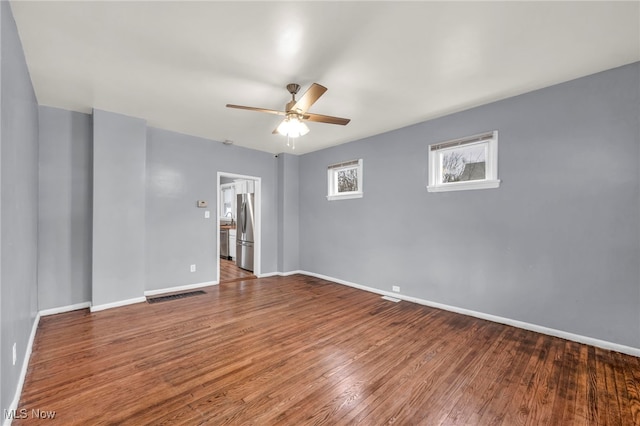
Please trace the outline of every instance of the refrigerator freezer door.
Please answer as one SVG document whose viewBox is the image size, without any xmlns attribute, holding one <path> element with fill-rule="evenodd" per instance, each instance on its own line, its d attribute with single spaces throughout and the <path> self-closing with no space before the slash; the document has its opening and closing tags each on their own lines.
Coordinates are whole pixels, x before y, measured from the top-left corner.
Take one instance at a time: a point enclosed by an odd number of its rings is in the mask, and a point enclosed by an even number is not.
<svg viewBox="0 0 640 426">
<path fill-rule="evenodd" d="M 241 268 L 246 270 L 253 271 L 254 255 L 254 251 L 253 242 L 244 241 L 236 240 L 236 265 Z"/>
</svg>

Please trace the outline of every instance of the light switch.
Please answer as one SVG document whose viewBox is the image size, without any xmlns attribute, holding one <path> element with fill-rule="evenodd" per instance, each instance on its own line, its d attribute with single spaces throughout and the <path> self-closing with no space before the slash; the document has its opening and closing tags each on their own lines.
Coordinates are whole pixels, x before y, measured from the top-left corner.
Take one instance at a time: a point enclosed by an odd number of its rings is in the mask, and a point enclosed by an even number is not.
<svg viewBox="0 0 640 426">
<path fill-rule="evenodd" d="M 205 211 L 204 213 L 204 217 L 207 219 L 210 218 L 210 211 Z"/>
</svg>

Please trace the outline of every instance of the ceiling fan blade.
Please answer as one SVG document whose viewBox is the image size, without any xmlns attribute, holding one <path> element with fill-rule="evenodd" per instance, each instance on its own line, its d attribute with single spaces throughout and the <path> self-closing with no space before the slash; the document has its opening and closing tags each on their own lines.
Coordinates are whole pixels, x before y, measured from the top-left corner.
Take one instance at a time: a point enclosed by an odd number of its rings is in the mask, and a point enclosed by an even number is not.
<svg viewBox="0 0 640 426">
<path fill-rule="evenodd" d="M 302 96 L 291 108 L 291 110 L 296 110 L 301 113 L 305 113 L 327 90 L 327 88 L 316 83 L 313 83 L 311 86 Z"/>
<path fill-rule="evenodd" d="M 326 123 L 330 124 L 345 125 L 349 123 L 350 119 L 343 118 L 311 113 L 305 113 L 302 118 L 309 121 Z"/>
<path fill-rule="evenodd" d="M 269 109 L 253 107 L 237 105 L 229 104 L 227 104 L 226 107 L 231 108 L 247 110 L 261 112 L 284 116 L 287 112 Z"/>
</svg>

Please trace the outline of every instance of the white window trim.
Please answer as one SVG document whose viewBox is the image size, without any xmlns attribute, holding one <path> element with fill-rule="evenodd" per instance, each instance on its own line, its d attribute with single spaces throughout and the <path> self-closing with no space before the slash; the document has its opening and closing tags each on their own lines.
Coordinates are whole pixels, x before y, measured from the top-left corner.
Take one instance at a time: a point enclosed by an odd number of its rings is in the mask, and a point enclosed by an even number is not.
<svg viewBox="0 0 640 426">
<path fill-rule="evenodd" d="M 363 198 L 363 160 L 359 159 L 355 165 L 354 162 L 345 162 L 349 164 L 341 167 L 340 164 L 332 165 L 328 167 L 327 173 L 328 183 L 327 181 L 328 195 L 325 197 L 330 201 L 348 199 Z M 354 191 L 339 193 L 337 191 L 337 172 L 348 168 L 357 168 L 358 184 L 358 191 Z"/>
<path fill-rule="evenodd" d="M 498 188 L 501 181 L 497 178 L 498 174 L 498 131 L 493 131 L 456 140 L 429 145 L 429 181 L 427 187 L 428 192 L 442 192 L 466 190 Z M 485 173 L 486 179 L 469 181 L 441 183 L 440 168 L 440 157 L 442 152 L 456 146 L 465 145 L 475 143 L 481 143 L 486 144 L 486 152 Z"/>
</svg>

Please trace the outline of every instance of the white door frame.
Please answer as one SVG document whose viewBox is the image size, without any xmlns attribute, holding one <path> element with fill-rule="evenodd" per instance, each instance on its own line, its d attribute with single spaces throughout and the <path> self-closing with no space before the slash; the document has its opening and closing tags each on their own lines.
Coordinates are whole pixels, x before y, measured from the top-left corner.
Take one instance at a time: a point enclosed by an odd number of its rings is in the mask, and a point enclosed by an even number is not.
<svg viewBox="0 0 640 426">
<path fill-rule="evenodd" d="M 255 200 L 254 253 L 254 275 L 259 277 L 261 274 L 261 214 L 261 178 L 256 176 L 242 175 L 234 173 L 217 171 L 216 212 L 216 225 L 217 257 L 216 261 L 217 267 L 217 278 L 216 282 L 220 284 L 220 204 L 221 178 L 222 176 L 235 179 L 240 179 L 251 180 L 255 182 L 254 194 Z"/>
</svg>

